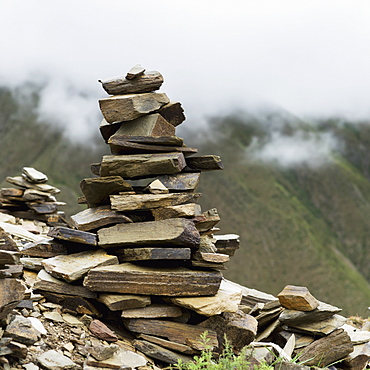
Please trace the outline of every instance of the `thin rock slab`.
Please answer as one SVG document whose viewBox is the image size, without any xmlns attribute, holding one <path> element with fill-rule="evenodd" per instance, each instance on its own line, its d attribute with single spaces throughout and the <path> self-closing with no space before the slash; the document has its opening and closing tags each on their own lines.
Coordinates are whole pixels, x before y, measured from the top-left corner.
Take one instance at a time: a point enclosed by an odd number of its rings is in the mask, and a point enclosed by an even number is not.
<svg viewBox="0 0 370 370">
<path fill-rule="evenodd" d="M 178 218 L 176 219 L 171 219 L 158 221 L 140 222 L 129 224 L 119 224 L 98 230 L 98 241 L 99 246 L 106 249 L 111 247 L 138 246 L 152 245 L 161 246 L 172 246 L 180 245 L 184 247 L 198 247 L 200 240 L 199 232 L 196 229 L 192 221 L 185 219 Z"/>
<path fill-rule="evenodd" d="M 129 78 L 121 77 L 117 77 L 109 79 L 103 80 L 98 80 L 102 85 L 103 89 L 110 95 L 118 95 L 131 94 L 151 92 L 160 88 L 164 80 L 162 75 L 158 71 L 142 72 L 141 74 L 142 69 L 140 69 L 140 73 L 130 73 Z"/>
<path fill-rule="evenodd" d="M 100 266 L 114 265 L 119 263 L 117 256 L 108 255 L 102 248 L 94 251 L 85 251 L 73 254 L 58 256 L 43 260 L 42 263 L 45 269 L 48 273 L 56 278 L 71 282 L 81 279 L 93 268 Z"/>
<path fill-rule="evenodd" d="M 253 341 L 256 335 L 258 325 L 257 320 L 253 317 L 240 311 L 236 313 L 226 313 L 221 316 L 219 315 L 212 316 L 198 325 L 200 327 L 212 330 L 217 333 L 218 339 L 221 349 L 224 344 L 224 339 L 225 335 L 236 352 L 238 352 L 244 347 Z"/>
<path fill-rule="evenodd" d="M 282 306 L 286 308 L 291 310 L 306 311 L 311 311 L 315 309 L 319 306 L 319 301 L 314 298 L 306 287 L 287 285 L 277 296 Z"/>
<path fill-rule="evenodd" d="M 175 296 L 202 296 L 215 295 L 219 288 L 221 281 L 221 274 L 216 271 L 197 271 L 179 267 L 177 268 L 160 268 L 139 266 L 128 263 L 117 265 L 100 267 L 90 270 L 87 276 L 84 280 L 84 286 L 93 291 L 99 292 L 99 291 L 130 294 L 152 295 Z"/>
<path fill-rule="evenodd" d="M 5 337 L 10 337 L 14 340 L 18 342 L 22 343 L 26 345 L 31 345 L 38 341 L 40 337 L 39 333 L 32 325 L 30 320 L 20 315 L 16 315 L 6 328 L 4 334 Z"/>
<path fill-rule="evenodd" d="M 170 101 L 165 93 L 143 93 L 139 94 L 117 95 L 99 100 L 99 106 L 104 117 L 107 122 L 112 123 L 119 121 L 130 121 L 150 113 L 155 112 Z"/>
<path fill-rule="evenodd" d="M 160 114 L 171 124 L 176 127 L 182 123 L 186 118 L 184 114 L 184 110 L 182 107 L 180 102 L 170 102 L 162 107 L 159 111 Z"/>
<path fill-rule="evenodd" d="M 41 290 L 54 293 L 66 294 L 67 295 L 77 296 L 85 298 L 96 298 L 97 294 L 89 290 L 82 286 L 69 284 L 64 281 L 57 279 L 53 277 L 44 270 L 40 270 L 37 276 L 36 280 L 34 284 L 34 290 Z"/>
<path fill-rule="evenodd" d="M 329 335 L 313 342 L 305 348 L 303 350 L 299 358 L 300 362 L 308 366 L 316 366 L 325 367 L 337 361 L 345 358 L 352 352 L 354 348 L 349 336 L 342 328 L 334 331 Z"/>
<path fill-rule="evenodd" d="M 196 227 L 200 232 L 204 232 L 212 228 L 220 221 L 220 217 L 216 208 L 214 208 L 204 212 L 201 214 L 196 216 L 193 220 L 195 222 L 196 226 Z"/>
<path fill-rule="evenodd" d="M 126 75 L 126 79 L 129 80 L 135 79 L 136 78 L 144 74 L 145 70 L 140 64 L 138 64 L 136 65 L 130 69 Z"/>
<path fill-rule="evenodd" d="M 87 204 L 91 207 L 97 207 L 97 206 L 109 204 L 109 195 L 133 190 L 132 186 L 121 177 L 119 176 L 107 176 L 105 177 L 93 178 L 89 178 L 83 179 L 80 183 L 80 187 L 85 197 Z"/>
<path fill-rule="evenodd" d="M 71 219 L 76 229 L 83 231 L 89 231 L 97 229 L 114 224 L 123 223 L 132 223 L 131 219 L 123 214 L 111 209 L 109 205 L 105 206 L 101 206 L 97 207 L 89 208 L 76 214 L 71 216 Z"/>
<path fill-rule="evenodd" d="M 177 353 L 153 343 L 143 340 L 136 340 L 132 341 L 135 348 L 149 357 L 160 361 L 169 364 L 177 364 L 180 359 L 183 363 L 190 362 L 194 359 L 190 356 L 186 356 L 182 354 Z"/>
<path fill-rule="evenodd" d="M 234 255 L 236 250 L 239 249 L 240 244 L 239 235 L 235 234 L 227 234 L 223 235 L 214 235 L 215 240 L 216 238 L 216 243 L 215 243 L 217 250 L 218 253 L 228 254 L 231 258 Z"/>
<path fill-rule="evenodd" d="M 182 297 L 170 298 L 169 301 L 176 305 L 190 309 L 202 315 L 209 316 L 217 315 L 226 312 L 237 312 L 242 296 L 241 290 L 224 280 L 222 280 L 218 291 L 215 296 L 207 297 Z"/>
<path fill-rule="evenodd" d="M 108 141 L 111 151 L 112 155 L 129 154 L 156 153 L 175 152 L 180 152 L 187 156 L 190 155 L 198 153 L 198 149 L 190 147 L 184 146 L 172 146 L 156 144 L 145 144 L 141 143 L 133 142 L 129 140 L 115 139 L 110 138 Z"/>
<path fill-rule="evenodd" d="M 162 182 L 164 186 L 172 192 L 178 192 L 183 191 L 190 192 L 194 192 L 199 185 L 201 173 L 199 172 L 195 172 L 191 173 L 182 173 L 171 175 L 164 175 L 156 177 Z"/>
<path fill-rule="evenodd" d="M 97 246 L 97 239 L 96 234 L 78 230 L 76 230 L 66 227 L 58 226 L 50 229 L 47 236 L 60 240 L 77 243 L 85 244 L 93 246 Z"/>
<path fill-rule="evenodd" d="M 147 296 L 128 294 L 115 294 L 103 293 L 99 295 L 98 300 L 105 305 L 112 311 L 126 310 L 130 309 L 141 308 L 145 307 L 151 304 L 151 298 Z"/>
<path fill-rule="evenodd" d="M 345 324 L 346 318 L 340 315 L 335 314 L 331 317 L 327 319 L 316 322 L 309 323 L 305 324 L 295 325 L 289 328 L 292 330 L 312 335 L 316 335 L 321 336 L 329 334 L 340 327 Z"/>
<path fill-rule="evenodd" d="M 182 311 L 180 307 L 169 305 L 157 304 L 153 304 L 147 306 L 143 308 L 127 309 L 122 311 L 121 316 L 123 318 L 141 318 L 150 319 L 154 318 L 179 317 L 182 315 Z"/>
<path fill-rule="evenodd" d="M 187 167 L 189 167 L 191 172 L 192 171 L 202 171 L 223 170 L 224 168 L 220 157 L 216 155 L 204 155 L 202 156 L 196 156 L 187 158 L 186 161 Z"/>
<path fill-rule="evenodd" d="M 326 303 L 319 301 L 319 306 L 315 309 L 311 311 L 303 311 L 284 309 L 280 315 L 279 319 L 283 324 L 291 326 L 303 324 L 320 321 L 327 319 L 341 311 L 341 309 Z"/>
<path fill-rule="evenodd" d="M 23 167 L 22 172 L 22 176 L 26 178 L 27 181 L 34 183 L 44 183 L 48 181 L 48 176 L 43 173 L 39 171 L 34 168 L 30 167 Z"/>
<path fill-rule="evenodd" d="M 179 352 L 186 354 L 191 355 L 199 354 L 199 351 L 187 345 L 174 342 L 166 340 L 162 338 L 153 336 L 151 335 L 141 334 L 136 338 L 140 339 L 159 345 L 162 347 L 167 348 L 174 351 Z"/>
<path fill-rule="evenodd" d="M 21 254 L 24 256 L 36 257 L 45 258 L 53 257 L 59 255 L 63 255 L 68 254 L 67 247 L 63 244 L 57 242 L 52 239 L 48 239 L 44 238 L 37 242 L 31 243 L 27 243 L 21 251 Z"/>
<path fill-rule="evenodd" d="M 121 155 L 117 156 L 113 155 L 108 155 L 104 156 L 100 167 L 100 176 L 104 177 L 109 176 L 120 176 L 124 178 L 134 178 L 147 177 L 165 174 L 175 174 L 181 172 L 185 165 L 185 160 L 184 155 L 180 152 L 173 152 L 171 153 L 137 154 L 133 155 Z"/>
<path fill-rule="evenodd" d="M 173 248 L 167 247 L 165 248 L 126 248 L 115 250 L 113 254 L 117 255 L 120 263 L 130 261 L 158 260 L 190 260 L 191 256 L 191 248 Z"/>
<path fill-rule="evenodd" d="M 125 319 L 124 324 L 126 328 L 134 332 L 142 334 L 147 334 L 166 338 L 171 341 L 182 344 L 188 345 L 193 348 L 198 350 L 204 348 L 201 337 L 207 329 L 198 326 L 163 320 L 139 319 Z M 217 334 L 212 330 L 208 330 L 207 338 L 210 340 L 207 344 L 214 348 L 218 346 Z"/>
<path fill-rule="evenodd" d="M 123 194 L 110 196 L 111 208 L 120 212 L 138 210 L 146 210 L 164 207 L 184 204 L 197 202 L 201 194 L 199 193 L 172 193 L 168 194 L 143 194 L 127 195 Z"/>
<path fill-rule="evenodd" d="M 187 218 L 192 218 L 199 214 L 200 214 L 201 210 L 200 205 L 193 203 L 184 204 L 173 206 L 162 207 L 151 210 L 153 216 L 155 221 L 163 220 L 173 218 L 178 218 L 182 217 Z"/>
<path fill-rule="evenodd" d="M 50 292 L 39 290 L 40 293 L 50 302 L 55 303 L 71 311 L 75 312 L 76 316 L 78 314 L 83 315 L 85 314 L 94 317 L 101 317 L 102 315 L 101 313 L 94 304 L 94 301 L 79 296 L 63 294 Z"/>
</svg>

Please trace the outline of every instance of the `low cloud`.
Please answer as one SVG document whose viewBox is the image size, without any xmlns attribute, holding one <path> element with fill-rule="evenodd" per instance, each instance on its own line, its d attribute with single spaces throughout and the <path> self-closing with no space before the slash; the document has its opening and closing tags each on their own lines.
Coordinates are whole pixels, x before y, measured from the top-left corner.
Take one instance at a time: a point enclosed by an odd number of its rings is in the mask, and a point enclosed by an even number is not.
<svg viewBox="0 0 370 370">
<path fill-rule="evenodd" d="M 317 167 L 331 162 L 333 153 L 340 146 L 338 141 L 331 133 L 315 133 L 298 130 L 291 135 L 285 135 L 280 132 L 274 132 L 266 142 L 266 137 L 262 140 L 255 137 L 247 150 L 248 158 L 254 160 L 277 165 L 285 168 L 306 165 L 310 167 Z"/>
</svg>

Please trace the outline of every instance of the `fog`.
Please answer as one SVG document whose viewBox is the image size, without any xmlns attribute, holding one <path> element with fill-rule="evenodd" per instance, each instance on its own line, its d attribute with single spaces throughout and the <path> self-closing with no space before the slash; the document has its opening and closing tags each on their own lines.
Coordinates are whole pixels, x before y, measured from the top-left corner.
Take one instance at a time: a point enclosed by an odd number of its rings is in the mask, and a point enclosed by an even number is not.
<svg viewBox="0 0 370 370">
<path fill-rule="evenodd" d="M 65 133 L 74 139 L 85 137 L 98 128 L 100 121 L 97 100 L 106 95 L 97 80 L 125 74 L 132 66 L 139 63 L 149 70 L 159 70 L 164 76 L 165 82 L 161 90 L 173 100 L 181 101 L 187 117 L 186 125 L 195 130 L 204 123 L 207 116 L 222 116 L 236 109 L 249 111 L 268 106 L 284 109 L 301 118 L 314 117 L 342 116 L 352 119 L 368 119 L 370 112 L 369 86 L 370 44 L 370 1 L 268 0 L 203 1 L 187 0 L 130 1 L 114 0 L 66 0 L 62 2 L 14 0 L 3 0 L 0 4 L 0 76 L 2 85 L 19 86 L 28 80 L 43 84 L 39 110 L 41 118 L 64 127 Z M 293 136 L 286 140 L 278 133 L 272 138 L 280 144 L 273 148 L 284 153 L 286 148 L 306 148 L 328 142 L 327 138 Z M 267 148 L 263 158 L 268 158 L 271 150 Z M 329 148 L 336 147 L 332 142 L 323 146 Z M 297 144 L 304 139 L 309 145 Z"/>
</svg>

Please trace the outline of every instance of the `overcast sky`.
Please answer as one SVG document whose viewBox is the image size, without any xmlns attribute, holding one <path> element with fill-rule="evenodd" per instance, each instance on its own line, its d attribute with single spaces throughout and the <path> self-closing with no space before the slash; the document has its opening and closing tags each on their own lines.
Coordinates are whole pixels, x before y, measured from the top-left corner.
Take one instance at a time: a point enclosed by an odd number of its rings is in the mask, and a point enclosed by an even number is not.
<svg viewBox="0 0 370 370">
<path fill-rule="evenodd" d="M 62 124 L 70 123 L 83 126 L 97 109 L 97 100 L 106 95 L 97 80 L 122 75 L 134 65 L 139 63 L 149 70 L 159 70 L 166 80 L 161 90 L 172 99 L 182 102 L 189 124 L 196 125 L 205 116 L 227 113 L 235 107 L 247 109 L 266 104 L 281 107 L 298 116 L 334 115 L 341 114 L 356 118 L 370 118 L 370 1 L 316 0 L 146 0 L 142 1 L 108 0 L 0 0 L 0 77 L 3 84 L 18 84 L 28 79 L 50 78 L 42 101 L 44 114 L 59 117 Z M 85 96 L 78 95 L 81 90 L 85 92 Z"/>
</svg>

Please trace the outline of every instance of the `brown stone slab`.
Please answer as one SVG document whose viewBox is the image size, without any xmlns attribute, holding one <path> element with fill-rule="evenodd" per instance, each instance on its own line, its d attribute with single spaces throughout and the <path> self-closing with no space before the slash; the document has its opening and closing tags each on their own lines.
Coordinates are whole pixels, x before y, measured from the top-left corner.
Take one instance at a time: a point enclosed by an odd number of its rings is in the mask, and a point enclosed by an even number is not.
<svg viewBox="0 0 370 370">
<path fill-rule="evenodd" d="M 155 145 L 151 144 L 145 144 L 128 141 L 120 140 L 112 140 L 111 138 L 107 141 L 110 146 L 111 152 L 113 155 L 128 154 L 136 154 L 155 153 L 176 152 L 180 152 L 186 155 L 190 155 L 195 154 L 199 151 L 195 148 L 183 146 L 179 147 L 180 146 Z"/>
<path fill-rule="evenodd" d="M 68 252 L 66 246 L 51 239 L 44 239 L 40 241 L 26 244 L 20 253 L 25 256 L 36 257 L 41 257 L 46 258 L 53 257 L 59 255 L 67 254 Z"/>
<path fill-rule="evenodd" d="M 174 342 L 191 346 L 192 348 L 199 349 L 202 345 L 201 335 L 208 329 L 198 326 L 162 320 L 138 319 L 124 319 L 124 325 L 131 331 L 142 334 L 146 334 L 163 337 Z M 217 334 L 212 330 L 208 330 L 207 338 L 209 339 L 208 345 L 214 348 L 218 346 Z"/>
<path fill-rule="evenodd" d="M 165 146 L 183 146 L 184 144 L 182 138 L 175 136 L 150 136 L 128 135 L 118 135 L 118 133 L 112 137 L 112 143 L 114 143 L 114 140 L 117 139 L 127 142 L 142 144 L 158 145 Z M 122 126 L 126 123 L 121 123 Z"/>
<path fill-rule="evenodd" d="M 227 270 L 227 268 L 224 264 L 220 263 L 215 263 L 202 261 L 196 260 L 191 260 L 191 266 L 198 268 L 209 269 L 215 270 L 218 271 Z"/>
<path fill-rule="evenodd" d="M 338 329 L 327 336 L 319 339 L 313 342 L 305 348 L 302 351 L 298 360 L 308 366 L 316 366 L 325 367 L 341 359 L 343 359 L 353 351 L 353 345 L 347 333 L 342 329 Z"/>
<path fill-rule="evenodd" d="M 140 64 L 138 64 L 136 65 L 130 69 L 126 75 L 126 79 L 129 80 L 135 79 L 136 78 L 144 74 L 145 70 Z"/>
<path fill-rule="evenodd" d="M 191 248 L 166 248 L 126 248 L 115 250 L 113 254 L 117 255 L 120 263 L 128 261 L 155 260 L 189 260 L 191 256 Z"/>
<path fill-rule="evenodd" d="M 0 279 L 7 278 L 17 278 L 21 276 L 23 272 L 23 265 L 5 265 L 4 268 L 0 268 Z"/>
<path fill-rule="evenodd" d="M 177 218 L 178 219 L 171 219 L 158 221 L 140 222 L 129 224 L 119 224 L 98 230 L 99 246 L 105 248 L 136 245 L 139 246 L 149 245 L 158 246 L 173 246 L 180 245 L 186 247 L 195 247 L 199 245 L 200 237 L 198 232 L 195 227 L 193 222 L 189 220 Z"/>
<path fill-rule="evenodd" d="M 130 78 L 128 79 L 124 77 L 117 77 L 110 79 L 103 80 L 99 80 L 103 88 L 108 94 L 112 95 L 116 95 L 133 94 L 150 92 L 159 89 L 162 84 L 164 80 L 162 75 L 156 71 L 145 72 L 147 73 L 135 74 L 130 73 Z"/>
<path fill-rule="evenodd" d="M 124 310 L 145 307 L 151 304 L 151 299 L 147 296 L 127 294 L 115 294 L 103 293 L 99 295 L 98 300 L 103 303 L 112 311 Z"/>
<path fill-rule="evenodd" d="M 37 290 L 37 289 L 49 292 L 64 294 L 69 295 L 77 296 L 85 298 L 96 298 L 97 294 L 89 290 L 82 286 L 78 285 L 73 285 L 60 280 L 53 277 L 44 270 L 40 270 L 38 274 L 34 285 L 34 289 Z"/>
<path fill-rule="evenodd" d="M 189 346 L 166 340 L 162 338 L 153 336 L 151 335 L 141 334 L 136 338 L 140 339 L 159 345 L 162 347 L 167 348 L 174 351 L 179 352 L 190 355 L 199 354 L 199 351 L 196 350 Z"/>
<path fill-rule="evenodd" d="M 208 297 L 177 297 L 168 299 L 171 303 L 187 308 L 200 314 L 206 316 L 211 316 L 218 315 L 224 312 L 237 312 L 242 296 L 241 290 L 226 281 L 222 280 L 220 287 L 216 295 Z"/>
<path fill-rule="evenodd" d="M 26 189 L 24 192 L 23 196 L 22 198 L 27 201 L 35 201 L 39 200 L 42 201 L 46 201 L 47 197 L 48 199 L 50 195 L 50 193 L 49 193 L 34 189 Z"/>
<path fill-rule="evenodd" d="M 169 364 L 177 364 L 180 360 L 185 363 L 186 362 L 190 362 L 194 359 L 190 356 L 186 356 L 182 354 L 177 353 L 153 343 L 143 340 L 134 340 L 133 343 L 136 349 L 145 354 L 149 357 L 160 361 Z"/>
<path fill-rule="evenodd" d="M 100 174 L 102 177 L 111 176 L 120 176 L 124 178 L 134 178 L 147 177 L 165 174 L 172 174 L 179 173 L 185 166 L 185 162 L 184 155 L 180 152 L 175 152 L 173 153 L 138 154 L 132 155 L 124 155 L 116 156 L 112 155 L 103 156 L 103 158 L 100 169 Z"/>
<path fill-rule="evenodd" d="M 240 244 L 239 235 L 235 234 L 217 235 L 217 234 L 213 236 L 215 237 L 216 241 L 215 245 L 218 253 L 227 254 L 231 257 L 234 255 L 236 250 L 239 249 Z"/>
<path fill-rule="evenodd" d="M 160 304 L 153 304 L 142 308 L 127 309 L 122 311 L 121 316 L 123 318 L 144 318 L 148 319 L 157 318 L 164 318 L 168 317 L 171 318 L 178 317 L 182 315 L 182 309 L 177 306 L 166 305 Z"/>
<path fill-rule="evenodd" d="M 189 203 L 196 203 L 201 195 L 200 193 L 171 193 L 169 194 L 143 194 L 127 195 L 123 194 L 110 196 L 111 208 L 115 210 L 123 212 L 123 211 L 144 210 L 177 205 Z"/>
<path fill-rule="evenodd" d="M 216 271 L 197 271 L 184 268 L 160 268 L 139 266 L 128 263 L 117 265 L 100 267 L 90 270 L 87 276 L 84 280 L 84 286 L 93 291 L 99 291 L 130 294 L 153 295 L 176 296 L 207 296 L 216 294 L 221 282 L 221 274 Z"/>
<path fill-rule="evenodd" d="M 91 251 L 87 251 L 66 255 L 58 256 L 43 260 L 42 263 L 46 271 L 54 277 L 60 279 L 62 279 L 68 282 L 72 282 L 80 279 L 86 275 L 90 269 L 100 266 L 104 266 L 118 264 L 118 258 L 115 256 L 109 255 L 102 249 Z"/>
<path fill-rule="evenodd" d="M 290 310 L 286 309 L 280 314 L 279 319 L 283 324 L 291 326 L 309 323 L 312 323 L 324 320 L 329 318 L 335 314 L 339 313 L 342 310 L 339 308 L 319 301 L 319 306 L 315 309 L 311 311 L 306 311 Z"/>
<path fill-rule="evenodd" d="M 223 170 L 224 168 L 220 157 L 216 155 L 205 155 L 203 156 L 196 156 L 187 158 L 186 161 L 187 166 L 193 171 L 202 171 Z"/>
<path fill-rule="evenodd" d="M 97 237 L 95 233 L 93 233 L 77 230 L 71 229 L 66 227 L 62 227 L 58 226 L 59 227 L 54 227 L 49 230 L 48 235 L 49 236 L 59 240 L 67 241 L 95 246 L 97 245 Z"/>
<path fill-rule="evenodd" d="M 60 305 L 69 310 L 73 311 L 77 314 L 84 314 L 89 315 L 95 317 L 101 317 L 101 313 L 93 303 L 95 301 L 88 300 L 80 296 L 70 295 L 50 292 L 39 290 L 39 291 L 45 298 L 49 302 L 55 303 Z"/>
<path fill-rule="evenodd" d="M 109 143 L 117 141 L 122 140 L 122 136 L 128 136 L 157 137 L 162 137 L 166 136 L 171 137 L 175 136 L 175 127 L 166 121 L 161 115 L 157 113 L 152 113 L 154 114 L 149 114 L 131 121 L 123 122 L 117 132 L 110 137 Z"/>
<path fill-rule="evenodd" d="M 220 216 L 219 216 L 216 208 L 214 208 L 200 214 L 200 215 L 195 216 L 193 220 L 195 223 L 196 227 L 198 231 L 203 232 L 208 230 L 214 227 L 220 220 Z"/>
<path fill-rule="evenodd" d="M 130 223 L 133 221 L 131 219 L 123 214 L 113 210 L 112 210 L 109 205 L 106 206 L 101 206 L 97 207 L 89 208 L 76 214 L 71 216 L 71 219 L 76 229 L 84 231 L 89 231 L 113 224 L 124 223 Z"/>
<path fill-rule="evenodd" d="M 160 114 L 171 124 L 176 127 L 177 126 L 181 124 L 186 119 L 184 114 L 184 110 L 182 107 L 180 102 L 170 102 L 162 107 L 159 111 Z"/>
<path fill-rule="evenodd" d="M 201 208 L 200 205 L 194 203 L 185 204 L 172 206 L 163 207 L 154 209 L 151 210 L 155 221 L 163 220 L 173 218 L 178 218 L 182 217 L 187 218 L 193 218 L 201 212 Z"/>
<path fill-rule="evenodd" d="M 288 309 L 302 311 L 311 311 L 315 309 L 319 306 L 319 302 L 314 298 L 306 287 L 295 286 L 291 285 L 287 285 L 277 296 L 282 306 Z"/>
<path fill-rule="evenodd" d="M 99 105 L 102 113 L 106 121 L 110 123 L 121 121 L 128 121 L 133 120 L 142 116 L 156 111 L 169 102 L 168 96 L 164 93 L 152 93 L 148 93 L 121 95 L 117 95 L 99 100 Z"/>
<path fill-rule="evenodd" d="M 100 124 L 99 128 L 101 135 L 107 144 L 108 139 L 120 128 L 121 124 L 121 122 L 109 123 L 104 118 Z M 99 175 L 99 173 L 96 174 Z"/>
<path fill-rule="evenodd" d="M 132 186 L 129 184 L 119 176 L 109 176 L 105 177 L 93 178 L 89 178 L 83 179 L 80 183 L 80 187 L 85 197 L 89 207 L 94 207 L 109 204 L 109 195 L 114 194 L 118 194 L 119 192 L 132 191 Z"/>
<path fill-rule="evenodd" d="M 194 255 L 194 259 L 196 259 L 202 261 L 214 263 L 225 263 L 229 261 L 229 256 L 225 254 L 215 253 L 200 252 L 196 252 Z"/>
<path fill-rule="evenodd" d="M 118 338 L 115 333 L 111 330 L 103 323 L 99 320 L 96 320 L 96 319 L 91 322 L 89 326 L 89 330 L 98 338 L 109 342 L 115 342 L 119 339 Z"/>
</svg>

